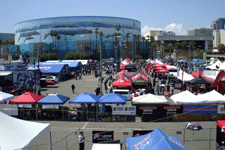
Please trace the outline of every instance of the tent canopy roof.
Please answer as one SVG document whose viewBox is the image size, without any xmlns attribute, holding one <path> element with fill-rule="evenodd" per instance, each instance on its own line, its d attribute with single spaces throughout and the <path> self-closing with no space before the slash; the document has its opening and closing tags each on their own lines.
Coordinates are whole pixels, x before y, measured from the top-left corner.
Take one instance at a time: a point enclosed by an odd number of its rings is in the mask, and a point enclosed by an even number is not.
<svg viewBox="0 0 225 150">
<path fill-rule="evenodd" d="M 49 123 L 47 124 L 21 120 L 7 115 L 3 113 L 0 110 L 0 117 L 2 120 L 0 123 L 1 128 L 0 129 L 1 136 L 0 141 L 1 145 L 0 145 L 2 150 L 22 149 L 25 147 L 29 146 L 30 143 L 35 139 L 45 134 L 46 133 L 51 132 L 51 127 Z"/>
<path fill-rule="evenodd" d="M 107 94 L 103 96 L 99 99 L 98 103 L 113 104 L 126 104 L 126 101 L 127 97 L 120 94 L 112 93 L 108 93 L 110 94 Z"/>
<path fill-rule="evenodd" d="M 66 103 L 66 100 L 67 102 L 70 98 L 66 96 L 58 94 L 59 93 L 52 93 L 42 99 L 38 101 L 37 100 L 37 104 L 62 104 Z"/>
<path fill-rule="evenodd" d="M 87 93 L 83 93 L 76 96 L 76 97 L 69 101 L 69 103 L 77 103 L 82 104 L 82 103 L 86 104 L 90 104 L 97 103 L 100 98 L 101 97 L 93 94 Z"/>
<path fill-rule="evenodd" d="M 145 94 L 147 95 L 142 95 L 137 97 L 133 97 L 132 101 L 134 105 L 135 104 L 166 104 L 168 103 L 167 99 L 163 96 L 159 96 L 152 94 Z"/>
<path fill-rule="evenodd" d="M 10 104 L 36 104 L 37 101 L 45 97 L 43 96 L 41 96 L 33 93 L 27 92 L 10 101 Z"/>
<path fill-rule="evenodd" d="M 0 90 L 0 102 L 3 102 L 11 99 L 15 96 L 13 95 L 8 93 L 2 92 Z"/>
<path fill-rule="evenodd" d="M 155 129 L 155 130 L 150 133 L 140 136 L 136 137 L 126 138 L 125 140 L 127 147 L 128 150 L 134 150 L 138 149 L 149 150 L 151 149 L 152 150 L 164 149 L 169 150 L 188 150 L 176 136 L 170 136 L 158 128 Z"/>
<path fill-rule="evenodd" d="M 209 82 L 204 79 L 201 75 L 198 75 L 198 76 L 191 80 L 189 82 L 193 84 L 211 84 Z"/>
</svg>

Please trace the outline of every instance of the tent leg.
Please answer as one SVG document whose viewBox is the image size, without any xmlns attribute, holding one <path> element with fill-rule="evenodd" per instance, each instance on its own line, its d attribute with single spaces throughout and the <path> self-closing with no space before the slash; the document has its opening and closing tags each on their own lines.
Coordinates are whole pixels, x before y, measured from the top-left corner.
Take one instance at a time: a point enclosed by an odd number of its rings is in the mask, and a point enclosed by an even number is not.
<svg viewBox="0 0 225 150">
<path fill-rule="evenodd" d="M 51 132 L 49 133 L 50 135 L 50 150 L 52 150 L 52 141 Z"/>
<path fill-rule="evenodd" d="M 36 120 L 38 120 L 38 116 L 37 109 L 37 105 L 35 105 L 36 109 Z"/>
</svg>

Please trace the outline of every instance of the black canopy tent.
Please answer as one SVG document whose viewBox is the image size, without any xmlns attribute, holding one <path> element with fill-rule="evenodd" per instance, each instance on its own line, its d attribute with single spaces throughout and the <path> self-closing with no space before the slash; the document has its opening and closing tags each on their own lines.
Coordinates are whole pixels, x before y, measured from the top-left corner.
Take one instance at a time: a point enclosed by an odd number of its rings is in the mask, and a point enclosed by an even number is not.
<svg viewBox="0 0 225 150">
<path fill-rule="evenodd" d="M 120 74 L 122 75 L 116 77 L 115 80 L 117 80 L 121 78 L 122 76 L 129 80 L 131 80 L 131 76 L 129 76 L 124 73 Z"/>
<path fill-rule="evenodd" d="M 147 86 L 148 81 L 144 79 L 141 77 L 137 78 L 137 79 L 132 81 L 133 86 L 138 86 L 140 89 L 140 85 L 141 87 L 144 86 L 144 87 Z"/>
<path fill-rule="evenodd" d="M 210 87 L 211 83 L 207 81 L 200 75 L 197 76 L 197 77 L 189 81 L 189 83 L 190 83 L 193 90 L 196 91 L 199 89 L 202 90 L 201 88 L 202 88 L 206 89 L 203 91 L 209 91 L 210 89 Z"/>
<path fill-rule="evenodd" d="M 132 77 L 135 76 L 140 73 L 144 76 L 147 77 L 147 74 L 140 70 L 139 70 L 133 74 L 132 73 Z"/>
</svg>

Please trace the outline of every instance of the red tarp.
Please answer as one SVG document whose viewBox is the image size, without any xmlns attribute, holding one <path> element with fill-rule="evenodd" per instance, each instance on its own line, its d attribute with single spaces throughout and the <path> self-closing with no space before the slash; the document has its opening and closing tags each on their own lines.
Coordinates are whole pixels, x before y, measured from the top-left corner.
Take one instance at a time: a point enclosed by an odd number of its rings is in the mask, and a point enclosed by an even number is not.
<svg viewBox="0 0 225 150">
<path fill-rule="evenodd" d="M 10 101 L 10 104 L 36 104 L 37 101 L 45 97 L 43 96 L 41 96 L 33 93 L 27 92 L 19 96 L 13 100 Z"/>
<path fill-rule="evenodd" d="M 199 70 L 197 71 L 196 72 L 191 74 L 194 78 L 198 76 L 199 74 Z M 200 75 L 203 76 L 203 71 L 200 71 Z"/>
<path fill-rule="evenodd" d="M 133 81 L 139 78 L 140 77 L 147 81 L 148 81 L 148 78 L 142 74 L 140 73 L 138 73 L 138 74 L 132 77 L 132 81 Z"/>
<path fill-rule="evenodd" d="M 217 126 L 221 128 L 221 130 L 224 125 L 225 127 L 225 120 L 217 120 Z"/>
<path fill-rule="evenodd" d="M 132 87 L 132 83 L 131 80 L 129 80 L 122 76 L 120 79 L 114 81 L 113 84 L 113 88 L 131 88 Z"/>
<path fill-rule="evenodd" d="M 131 76 L 129 73 L 124 70 L 120 71 L 119 73 L 117 73 L 116 77 L 122 75 L 123 73 L 127 75 L 127 76 Z"/>
<path fill-rule="evenodd" d="M 160 70 L 157 70 L 156 73 L 169 73 L 169 71 L 164 69 Z"/>
</svg>

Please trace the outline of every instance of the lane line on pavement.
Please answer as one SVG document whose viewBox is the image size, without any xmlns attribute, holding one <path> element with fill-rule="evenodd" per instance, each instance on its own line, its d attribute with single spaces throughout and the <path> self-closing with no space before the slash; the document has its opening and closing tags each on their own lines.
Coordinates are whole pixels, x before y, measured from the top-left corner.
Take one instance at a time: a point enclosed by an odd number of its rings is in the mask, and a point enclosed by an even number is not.
<svg viewBox="0 0 225 150">
<path fill-rule="evenodd" d="M 83 127 L 83 130 L 85 128 L 88 122 L 87 121 Z"/>
</svg>

